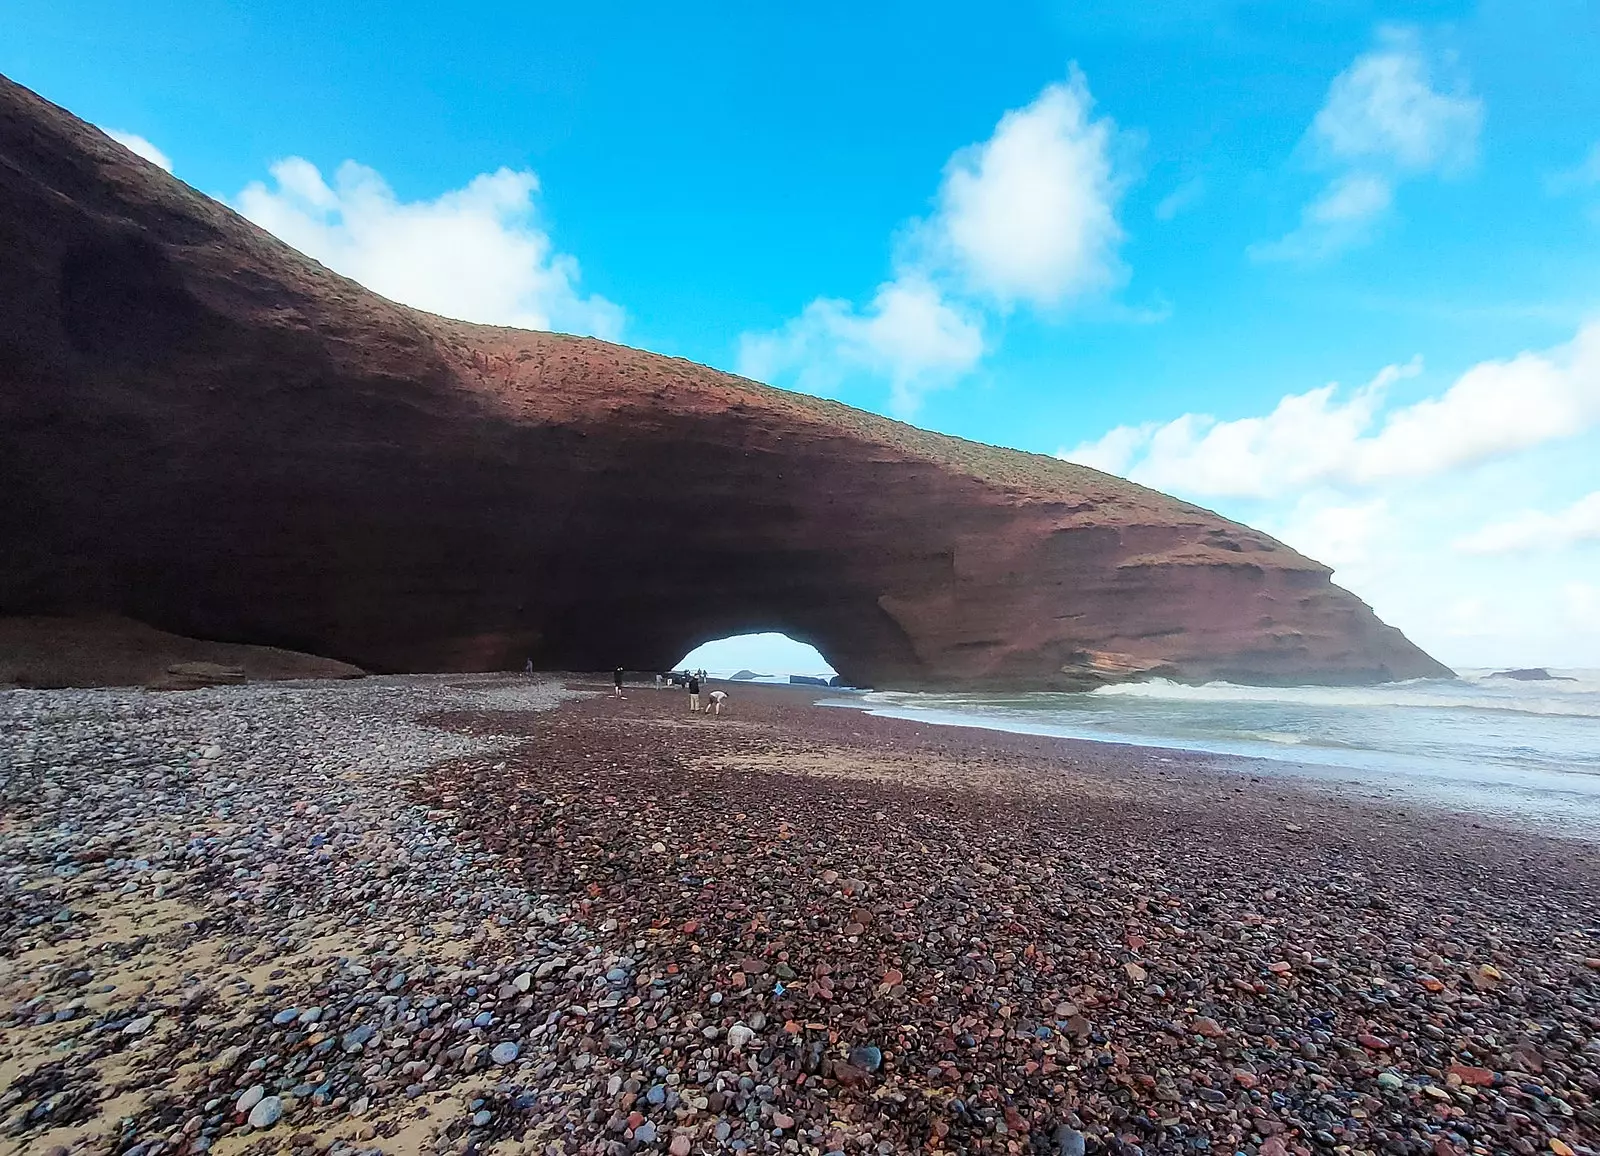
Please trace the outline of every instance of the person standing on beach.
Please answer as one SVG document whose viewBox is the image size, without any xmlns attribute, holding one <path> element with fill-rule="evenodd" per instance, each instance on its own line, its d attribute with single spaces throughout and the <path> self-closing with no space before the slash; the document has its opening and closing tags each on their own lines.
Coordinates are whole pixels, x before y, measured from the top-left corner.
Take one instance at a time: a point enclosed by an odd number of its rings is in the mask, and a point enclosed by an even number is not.
<svg viewBox="0 0 1600 1156">
<path fill-rule="evenodd" d="M 534 668 L 531 657 L 526 659 L 524 672 L 531 675 L 534 672 Z"/>
<path fill-rule="evenodd" d="M 711 692 L 709 696 L 710 701 L 707 710 L 708 714 L 714 716 L 720 716 L 720 712 L 725 701 L 729 697 L 727 693 L 719 689 Z"/>
<path fill-rule="evenodd" d="M 620 699 L 623 697 L 622 689 L 623 687 L 624 673 L 623 668 L 617 667 L 614 673 L 614 697 Z"/>
<path fill-rule="evenodd" d="M 688 680 L 688 687 L 691 712 L 700 712 L 700 679 L 697 673 L 690 673 Z"/>
</svg>

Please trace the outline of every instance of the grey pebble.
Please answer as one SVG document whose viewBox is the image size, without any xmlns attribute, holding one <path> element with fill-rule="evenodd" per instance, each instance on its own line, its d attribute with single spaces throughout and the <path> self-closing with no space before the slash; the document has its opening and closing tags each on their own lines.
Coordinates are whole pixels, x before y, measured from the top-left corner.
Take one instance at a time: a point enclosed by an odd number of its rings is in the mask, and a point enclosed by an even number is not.
<svg viewBox="0 0 1600 1156">
<path fill-rule="evenodd" d="M 248 1120 L 251 1127 L 262 1129 L 269 1128 L 276 1124 L 281 1117 L 283 1109 L 282 1100 L 276 1096 L 269 1096 L 258 1101 L 250 1112 Z"/>
</svg>

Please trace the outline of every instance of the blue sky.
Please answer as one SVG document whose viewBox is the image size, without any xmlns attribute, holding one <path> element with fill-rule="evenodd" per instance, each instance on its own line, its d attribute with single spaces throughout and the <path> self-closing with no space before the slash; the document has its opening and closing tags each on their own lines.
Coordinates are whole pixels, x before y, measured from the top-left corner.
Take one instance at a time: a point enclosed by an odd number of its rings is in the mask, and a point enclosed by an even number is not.
<svg viewBox="0 0 1600 1156">
<path fill-rule="evenodd" d="M 969 6 L 812 4 L 788 13 L 730 6 L 80 3 L 10 0 L 0 71 L 163 159 L 180 177 L 384 294 L 459 317 L 589 332 L 830 395 L 946 432 L 1091 462 L 1259 525 L 1336 567 L 1338 579 L 1448 663 L 1600 665 L 1600 328 L 1600 15 L 1584 0 L 1508 3 L 1170 3 L 1133 17 L 1111 2 Z"/>
</svg>

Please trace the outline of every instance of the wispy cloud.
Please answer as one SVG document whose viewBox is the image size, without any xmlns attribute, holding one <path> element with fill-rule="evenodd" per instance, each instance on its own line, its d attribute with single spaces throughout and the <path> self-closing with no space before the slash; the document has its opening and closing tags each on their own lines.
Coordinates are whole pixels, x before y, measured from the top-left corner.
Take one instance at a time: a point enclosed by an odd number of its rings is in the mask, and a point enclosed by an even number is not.
<svg viewBox="0 0 1600 1156">
<path fill-rule="evenodd" d="M 1586 155 L 1576 165 L 1550 174 L 1546 179 L 1546 188 L 1555 196 L 1600 187 L 1600 141 L 1590 147 Z"/>
<path fill-rule="evenodd" d="M 1589 149 L 1586 155 L 1574 166 L 1549 174 L 1545 182 L 1547 191 L 1555 196 L 1577 195 L 1588 199 L 1588 215 L 1595 223 L 1600 224 L 1600 142 L 1596 142 Z"/>
<path fill-rule="evenodd" d="M 1327 185 L 1302 211 L 1300 224 L 1284 238 L 1251 246 L 1250 255 L 1261 260 L 1317 260 L 1366 241 L 1391 208 L 1395 186 L 1404 180 L 1425 174 L 1446 176 L 1461 172 L 1475 160 L 1484 113 L 1482 101 L 1458 84 L 1446 92 L 1435 86 L 1434 68 L 1412 33 L 1396 29 L 1383 30 L 1378 47 L 1361 56 L 1335 78 L 1301 145 L 1301 152 L 1314 167 L 1335 170 Z"/>
<path fill-rule="evenodd" d="M 1303 208 L 1299 227 L 1276 241 L 1252 246 L 1250 256 L 1263 260 L 1317 260 L 1366 240 L 1370 235 L 1375 223 L 1392 205 L 1393 191 L 1389 179 L 1372 173 L 1354 172 L 1335 178 L 1319 197 Z"/>
<path fill-rule="evenodd" d="M 1153 210 L 1153 214 L 1158 220 L 1169 221 L 1200 202 L 1204 196 L 1206 189 L 1204 177 L 1194 176 L 1185 180 L 1159 201 Z"/>
<path fill-rule="evenodd" d="M 1456 541 L 1456 548 L 1467 553 L 1493 554 L 1556 549 L 1584 541 L 1600 541 L 1600 490 L 1587 495 L 1565 508 L 1552 513 L 1535 510 L 1524 511 L 1513 517 L 1490 524 Z"/>
</svg>

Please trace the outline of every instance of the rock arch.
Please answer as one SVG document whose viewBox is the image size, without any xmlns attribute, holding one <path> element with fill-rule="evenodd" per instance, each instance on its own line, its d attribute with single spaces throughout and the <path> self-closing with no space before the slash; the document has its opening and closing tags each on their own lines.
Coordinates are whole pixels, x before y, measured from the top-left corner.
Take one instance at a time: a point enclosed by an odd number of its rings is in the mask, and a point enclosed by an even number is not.
<svg viewBox="0 0 1600 1156">
<path fill-rule="evenodd" d="M 703 638 L 764 626 L 814 642 L 850 681 L 881 686 L 1009 684 L 1073 686 L 1145 674 L 1266 681 L 1358 681 L 1446 673 L 1312 562 L 1255 530 L 1085 467 L 948 438 L 690 364 L 598 341 L 457 323 L 398 306 L 317 265 L 23 88 L 0 80 L 0 460 L 0 610 L 12 613 L 112 611 L 195 637 L 281 645 L 391 671 L 519 668 L 526 656 L 549 668 L 665 667 Z"/>
</svg>

